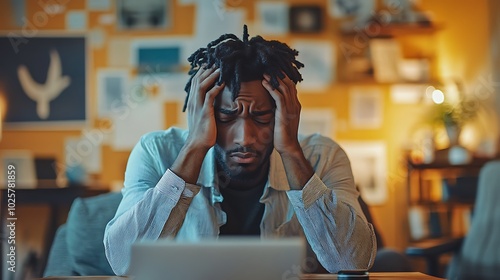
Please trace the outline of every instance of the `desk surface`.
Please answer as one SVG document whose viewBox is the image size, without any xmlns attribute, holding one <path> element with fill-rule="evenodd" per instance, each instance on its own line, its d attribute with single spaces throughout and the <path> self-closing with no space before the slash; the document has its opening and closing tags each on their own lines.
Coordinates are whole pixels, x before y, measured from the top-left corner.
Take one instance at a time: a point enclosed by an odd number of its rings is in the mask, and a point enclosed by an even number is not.
<svg viewBox="0 0 500 280">
<path fill-rule="evenodd" d="M 397 279 L 410 280 L 432 280 L 443 279 L 424 274 L 419 272 L 392 272 L 378 273 L 374 272 L 370 273 L 369 280 L 393 280 Z M 78 279 L 85 280 L 124 280 L 128 279 L 127 277 L 107 276 L 75 276 L 73 277 L 55 277 L 43 278 L 43 280 L 74 280 Z M 333 280 L 337 279 L 337 275 L 333 274 L 306 274 L 301 277 L 301 279 L 306 280 Z"/>
</svg>

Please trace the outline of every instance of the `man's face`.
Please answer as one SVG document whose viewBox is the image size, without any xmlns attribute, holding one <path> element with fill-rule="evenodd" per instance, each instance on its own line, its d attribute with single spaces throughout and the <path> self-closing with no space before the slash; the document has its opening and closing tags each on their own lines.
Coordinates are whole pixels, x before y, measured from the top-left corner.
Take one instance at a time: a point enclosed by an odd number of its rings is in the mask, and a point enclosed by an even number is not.
<svg viewBox="0 0 500 280">
<path fill-rule="evenodd" d="M 269 158 L 273 148 L 274 116 L 274 102 L 271 96 L 263 86 L 260 80 L 254 81 L 242 82 L 240 91 L 236 99 L 233 101 L 231 90 L 226 86 L 223 91 L 215 100 L 215 114 L 217 130 L 217 138 L 215 148 L 216 155 L 218 163 L 231 178 L 233 180 L 247 180 L 254 179 L 264 172 L 267 172 Z"/>
</svg>

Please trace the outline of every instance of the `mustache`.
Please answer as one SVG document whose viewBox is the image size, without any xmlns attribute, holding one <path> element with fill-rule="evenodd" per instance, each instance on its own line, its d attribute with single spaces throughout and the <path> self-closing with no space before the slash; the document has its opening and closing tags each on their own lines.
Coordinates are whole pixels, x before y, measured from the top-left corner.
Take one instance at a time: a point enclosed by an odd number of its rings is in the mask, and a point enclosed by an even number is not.
<svg viewBox="0 0 500 280">
<path fill-rule="evenodd" d="M 238 153 L 250 153 L 259 154 L 259 152 L 253 148 L 252 147 L 248 147 L 238 146 L 237 148 L 231 149 L 226 152 L 228 154 L 240 152 Z"/>
</svg>

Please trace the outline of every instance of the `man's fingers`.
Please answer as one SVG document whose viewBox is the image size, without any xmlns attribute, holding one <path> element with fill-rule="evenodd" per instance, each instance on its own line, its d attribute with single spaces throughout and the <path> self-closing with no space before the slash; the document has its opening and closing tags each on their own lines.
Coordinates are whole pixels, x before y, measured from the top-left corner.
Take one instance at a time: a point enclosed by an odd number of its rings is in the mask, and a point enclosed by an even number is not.
<svg viewBox="0 0 500 280">
<path fill-rule="evenodd" d="M 286 76 L 282 79 L 281 79 L 286 86 L 290 89 L 294 89 L 296 85 L 295 84 L 285 73 L 282 73 Z M 296 94 L 296 91 L 295 92 Z"/>
<path fill-rule="evenodd" d="M 198 71 L 193 78 L 191 86 L 190 97 L 188 100 L 188 109 L 196 110 L 195 108 L 202 106 L 204 100 L 208 89 L 211 85 L 213 85 L 218 78 L 220 74 L 220 70 L 215 68 L 215 65 L 210 68 L 201 67 Z"/>
<path fill-rule="evenodd" d="M 215 69 L 215 68 L 210 71 L 210 73 L 202 80 L 201 81 L 200 86 L 199 86 L 202 91 L 205 92 L 209 89 L 209 87 L 215 84 L 215 83 L 218 79 L 220 75 L 220 68 Z"/>
<path fill-rule="evenodd" d="M 284 100 L 283 96 L 277 89 L 273 89 L 272 85 L 269 83 L 271 82 L 266 79 L 265 78 L 262 82 L 262 84 L 270 94 L 273 99 L 274 99 L 277 106 L 277 109 L 280 110 Z"/>
<path fill-rule="evenodd" d="M 213 104 L 215 99 L 223 90 L 225 86 L 224 82 L 220 85 L 215 85 L 213 88 L 208 91 L 205 97 L 205 106 L 212 106 L 213 108 Z"/>
</svg>

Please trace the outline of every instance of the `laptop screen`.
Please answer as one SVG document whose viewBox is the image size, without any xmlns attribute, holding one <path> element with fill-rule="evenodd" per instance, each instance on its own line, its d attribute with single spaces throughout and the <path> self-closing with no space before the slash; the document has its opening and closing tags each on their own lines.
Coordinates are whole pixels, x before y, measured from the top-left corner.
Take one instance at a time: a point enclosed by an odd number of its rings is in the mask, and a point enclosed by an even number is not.
<svg viewBox="0 0 500 280">
<path fill-rule="evenodd" d="M 243 238 L 232 237 L 191 242 L 182 242 L 169 239 L 136 243 L 132 246 L 132 253 L 130 273 L 135 279 L 160 280 L 158 279 L 179 280 L 221 280 L 225 279 L 232 280 L 255 280 L 298 279 L 305 254 L 305 240 L 298 238 L 270 239 L 251 238 L 247 237 Z"/>
</svg>

